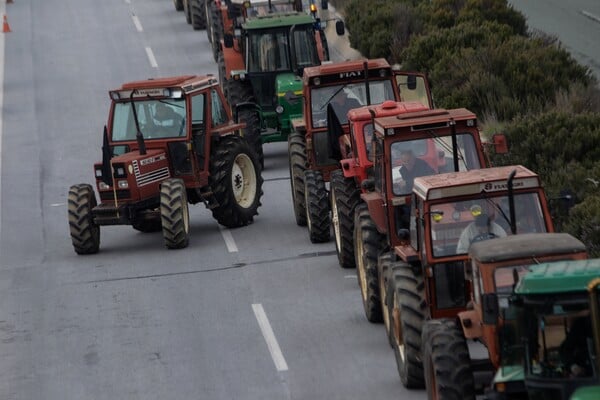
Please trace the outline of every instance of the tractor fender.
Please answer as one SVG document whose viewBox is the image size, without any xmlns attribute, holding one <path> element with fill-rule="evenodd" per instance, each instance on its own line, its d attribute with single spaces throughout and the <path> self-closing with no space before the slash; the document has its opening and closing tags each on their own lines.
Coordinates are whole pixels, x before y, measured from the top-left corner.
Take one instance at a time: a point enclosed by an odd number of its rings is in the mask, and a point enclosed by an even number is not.
<svg viewBox="0 0 600 400">
<path fill-rule="evenodd" d="M 458 313 L 458 318 L 462 327 L 464 335 L 466 339 L 475 339 L 483 337 L 483 325 L 480 317 L 476 309 L 472 310 L 463 311 Z"/>
</svg>

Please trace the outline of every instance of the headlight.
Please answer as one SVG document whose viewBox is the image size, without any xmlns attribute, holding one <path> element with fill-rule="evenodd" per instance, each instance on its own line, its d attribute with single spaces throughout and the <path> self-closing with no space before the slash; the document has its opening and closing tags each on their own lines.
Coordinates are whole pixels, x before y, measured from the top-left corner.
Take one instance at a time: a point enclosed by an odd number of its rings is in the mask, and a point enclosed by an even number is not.
<svg viewBox="0 0 600 400">
<path fill-rule="evenodd" d="M 128 182 L 125 180 L 120 180 L 122 181 L 118 181 L 118 188 L 121 189 L 127 189 L 128 187 Z"/>
<path fill-rule="evenodd" d="M 123 178 L 127 176 L 125 165 L 121 164 L 115 164 L 114 166 L 113 164 L 114 176 L 117 178 Z"/>
<path fill-rule="evenodd" d="M 281 114 L 285 111 L 284 110 L 283 106 L 279 105 L 278 105 L 275 110 L 277 114 Z"/>
<path fill-rule="evenodd" d="M 105 183 L 106 182 L 100 181 L 98 184 L 99 189 L 102 190 L 106 190 L 110 189 L 110 186 Z"/>
<path fill-rule="evenodd" d="M 99 179 L 102 178 L 103 174 L 102 173 L 102 168 L 101 170 L 100 168 L 95 170 L 95 177 Z"/>
</svg>

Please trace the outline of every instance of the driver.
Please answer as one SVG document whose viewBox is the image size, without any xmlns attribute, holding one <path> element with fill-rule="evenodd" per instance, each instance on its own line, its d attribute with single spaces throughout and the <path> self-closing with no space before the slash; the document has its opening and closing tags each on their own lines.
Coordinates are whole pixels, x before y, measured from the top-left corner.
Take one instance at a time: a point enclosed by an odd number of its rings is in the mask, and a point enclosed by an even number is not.
<svg viewBox="0 0 600 400">
<path fill-rule="evenodd" d="M 469 224 L 462 232 L 459 239 L 456 251 L 457 254 L 467 253 L 471 243 L 493 238 L 504 237 L 507 235 L 502 227 L 493 221 L 495 214 L 494 206 L 486 204 L 483 209 L 478 205 L 473 205 L 471 208 L 471 212 L 475 217 L 474 221 Z"/>
</svg>

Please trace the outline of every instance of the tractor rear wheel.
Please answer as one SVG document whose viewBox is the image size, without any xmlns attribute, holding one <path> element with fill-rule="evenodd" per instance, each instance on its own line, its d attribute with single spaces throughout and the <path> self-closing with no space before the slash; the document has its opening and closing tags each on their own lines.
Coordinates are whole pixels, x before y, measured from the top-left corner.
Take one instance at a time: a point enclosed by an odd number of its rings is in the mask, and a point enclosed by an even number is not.
<svg viewBox="0 0 600 400">
<path fill-rule="evenodd" d="M 223 36 L 223 23 L 222 19 L 221 12 L 218 8 L 214 0 L 206 0 L 207 4 L 207 34 L 209 37 L 209 41 L 212 46 L 213 56 L 216 62 L 222 53 L 221 44 L 221 40 Z"/>
<path fill-rule="evenodd" d="M 240 122 L 246 122 L 246 127 L 243 131 L 243 135 L 249 145 L 253 148 L 257 155 L 261 168 L 264 166 L 264 157 L 262 144 L 260 120 L 257 110 L 248 107 L 244 107 L 238 111 L 238 118 Z M 251 86 L 247 83 L 238 80 L 230 79 L 225 79 L 223 86 L 228 97 L 229 105 L 234 105 L 244 103 L 256 103 Z"/>
<path fill-rule="evenodd" d="M 254 216 L 258 214 L 257 209 L 261 205 L 262 187 L 263 182 L 257 157 L 246 141 L 245 142 L 240 136 L 225 136 L 218 142 L 211 156 L 209 183 L 219 206 L 212 210 L 213 217 L 222 225 L 229 228 L 244 226 L 252 222 Z"/>
<path fill-rule="evenodd" d="M 185 17 L 187 23 L 190 24 L 192 23 L 191 6 L 191 2 L 195 1 L 193 0 L 182 0 L 183 5 L 183 9 Z"/>
<path fill-rule="evenodd" d="M 204 0 L 187 0 L 190 1 L 191 11 L 191 23 L 194 30 L 198 30 L 205 29 L 206 21 L 205 8 L 204 4 Z"/>
<path fill-rule="evenodd" d="M 160 205 L 162 229 L 165 246 L 170 249 L 176 249 L 188 247 L 189 241 L 189 213 L 186 188 L 183 180 L 171 178 L 162 182 L 160 190 Z"/>
<path fill-rule="evenodd" d="M 403 385 L 408 388 L 424 388 L 423 366 L 421 356 L 421 333 L 426 311 L 425 288 L 423 277 L 414 273 L 413 267 L 403 262 L 399 262 L 392 265 L 388 296 L 393 296 L 390 300 L 392 321 L 391 319 L 392 345 L 394 350 L 398 371 Z"/>
<path fill-rule="evenodd" d="M 173 1 L 175 8 L 176 11 L 182 11 L 183 9 L 183 0 L 173 0 Z"/>
<path fill-rule="evenodd" d="M 360 201 L 360 192 L 353 179 L 345 178 L 342 170 L 331 171 L 330 180 L 331 204 L 332 222 L 339 264 L 343 268 L 355 268 L 355 261 L 353 237 L 354 225 L 354 212 L 357 205 Z"/>
<path fill-rule="evenodd" d="M 330 238 L 331 224 L 331 220 L 329 210 L 328 195 L 321 171 L 310 170 L 306 170 L 304 174 L 306 214 L 307 218 L 307 226 L 309 233 L 309 237 L 312 243 L 321 243 L 328 242 Z"/>
<path fill-rule="evenodd" d="M 423 353 L 423 361 L 425 373 L 425 379 L 428 398 L 434 400 L 475 400 L 474 378 L 471 368 L 471 362 L 468 347 L 461 328 L 454 320 L 443 319 L 441 320 L 429 320 L 424 324 L 422 333 Z"/>
<path fill-rule="evenodd" d="M 392 267 L 392 262 L 393 252 L 385 252 L 378 258 L 378 273 L 380 294 L 382 313 L 382 317 L 389 344 L 392 346 L 393 340 L 391 328 L 392 315 L 391 298 L 389 287 L 390 283 L 390 275 Z"/>
<path fill-rule="evenodd" d="M 294 213 L 297 225 L 306 227 L 307 223 L 305 196 L 304 173 L 307 167 L 306 143 L 304 135 L 299 132 L 295 131 L 288 136 L 288 149 L 289 165 L 291 188 Z"/>
<path fill-rule="evenodd" d="M 356 270 L 363 304 L 366 317 L 370 322 L 377 323 L 382 322 L 382 313 L 378 277 L 377 262 L 383 240 L 382 235 L 378 232 L 375 224 L 371 218 L 367 207 L 365 203 L 361 203 L 355 208 L 354 230 L 355 258 Z"/>
<path fill-rule="evenodd" d="M 70 230 L 70 235 L 75 252 L 80 255 L 97 253 L 99 251 L 100 237 L 100 227 L 95 223 L 92 212 L 93 209 L 97 204 L 96 198 L 92 186 L 88 184 L 78 184 L 70 187 L 68 194 L 68 218 Z"/>
</svg>

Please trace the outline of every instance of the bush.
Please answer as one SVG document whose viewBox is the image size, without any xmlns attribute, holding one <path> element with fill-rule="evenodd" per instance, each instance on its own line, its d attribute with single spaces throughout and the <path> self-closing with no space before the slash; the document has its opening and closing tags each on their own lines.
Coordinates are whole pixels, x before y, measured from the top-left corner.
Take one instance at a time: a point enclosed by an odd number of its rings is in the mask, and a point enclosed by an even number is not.
<svg viewBox="0 0 600 400">
<path fill-rule="evenodd" d="M 567 232 L 580 239 L 587 247 L 591 257 L 600 257 L 600 196 L 593 195 L 588 197 L 582 202 L 576 206 L 571 210 L 570 215 L 564 226 L 564 231 Z"/>
</svg>

